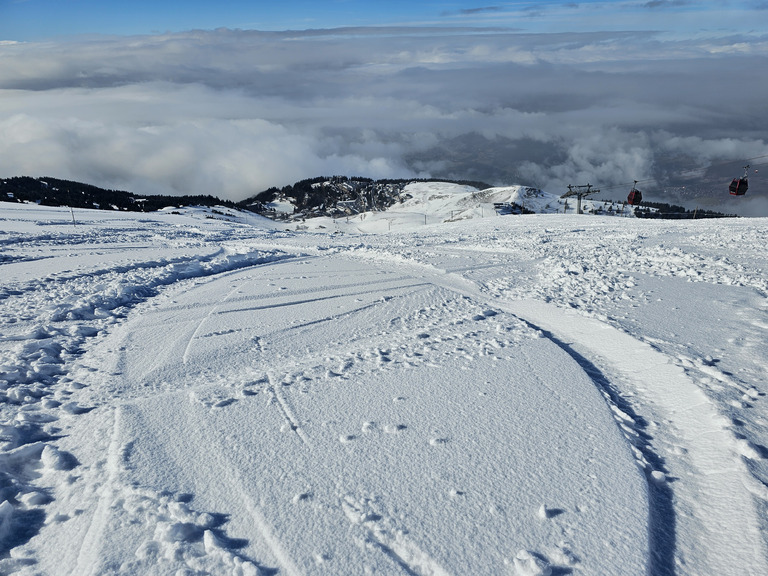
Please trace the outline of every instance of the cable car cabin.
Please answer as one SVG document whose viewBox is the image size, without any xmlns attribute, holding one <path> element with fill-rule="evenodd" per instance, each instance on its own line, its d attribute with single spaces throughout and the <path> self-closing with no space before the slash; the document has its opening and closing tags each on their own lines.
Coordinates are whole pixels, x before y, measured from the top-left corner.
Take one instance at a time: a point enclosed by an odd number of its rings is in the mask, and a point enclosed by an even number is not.
<svg viewBox="0 0 768 576">
<path fill-rule="evenodd" d="M 627 200 L 628 205 L 639 205 L 642 201 L 642 195 L 641 191 L 633 187 L 629 193 Z"/>
<path fill-rule="evenodd" d="M 749 165 L 744 166 L 744 175 L 740 178 L 734 178 L 729 186 L 729 191 L 731 195 L 743 195 L 747 192 L 748 188 L 748 175 Z"/>
<path fill-rule="evenodd" d="M 748 179 L 744 177 L 744 178 L 734 178 L 729 186 L 729 191 L 731 195 L 743 195 L 747 192 L 748 188 Z"/>
</svg>

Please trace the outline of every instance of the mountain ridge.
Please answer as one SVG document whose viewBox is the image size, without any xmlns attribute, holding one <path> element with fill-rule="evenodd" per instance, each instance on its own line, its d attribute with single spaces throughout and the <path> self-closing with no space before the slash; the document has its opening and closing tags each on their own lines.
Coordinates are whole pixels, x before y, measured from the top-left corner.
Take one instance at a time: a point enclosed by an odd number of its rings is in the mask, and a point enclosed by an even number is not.
<svg viewBox="0 0 768 576">
<path fill-rule="evenodd" d="M 222 199 L 212 195 L 143 195 L 126 191 L 106 189 L 85 183 L 51 177 L 38 177 L 22 176 L 0 179 L 0 201 L 37 203 L 42 205 L 118 211 L 151 212 L 171 207 L 200 206 L 211 208 L 218 206 L 247 211 L 275 219 L 303 220 L 321 217 L 336 218 L 348 217 L 367 212 L 383 212 L 409 200 L 411 196 L 407 190 L 410 185 L 443 183 L 473 190 L 472 199 L 478 204 L 494 204 L 500 214 L 517 214 L 566 211 L 575 209 L 574 202 L 561 202 L 560 197 L 535 188 L 520 186 L 494 187 L 480 181 L 431 178 L 375 179 L 358 176 L 336 176 L 307 178 L 281 188 L 272 187 L 238 202 Z M 636 217 L 680 219 L 734 216 L 706 210 L 691 211 L 679 206 L 648 202 L 634 211 Z M 596 214 L 624 212 L 623 208 L 613 207 L 615 200 L 586 201 L 584 211 Z"/>
</svg>

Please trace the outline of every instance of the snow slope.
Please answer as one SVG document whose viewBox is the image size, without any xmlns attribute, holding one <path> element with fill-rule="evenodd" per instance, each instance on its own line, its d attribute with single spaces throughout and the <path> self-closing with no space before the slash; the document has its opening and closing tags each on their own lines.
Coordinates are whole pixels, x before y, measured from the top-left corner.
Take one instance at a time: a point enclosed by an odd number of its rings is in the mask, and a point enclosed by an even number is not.
<svg viewBox="0 0 768 576">
<path fill-rule="evenodd" d="M 565 199 L 551 193 L 523 186 L 508 186 L 479 190 L 473 187 L 441 182 L 411 182 L 403 190 L 403 197 L 411 197 L 382 211 L 368 212 L 344 218 L 333 219 L 326 217 L 311 218 L 288 227 L 300 231 L 321 231 L 365 233 L 400 232 L 412 230 L 422 226 L 481 218 L 490 218 L 498 216 L 495 204 L 516 204 L 539 214 L 574 214 L 577 209 L 576 198 Z M 621 217 L 635 217 L 629 208 L 607 202 L 585 199 L 581 202 L 583 212 L 599 210 Z"/>
<path fill-rule="evenodd" d="M 569 215 L 503 216 L 454 213 L 473 190 L 421 183 L 410 201 L 391 213 L 368 214 L 358 221 L 313 223 L 321 233 L 283 229 L 268 220 L 192 209 L 145 215 L 74 211 L 33 206 L 0 204 L 0 440 L 0 572 L 28 574 L 768 574 L 765 513 L 768 447 L 766 391 L 768 310 L 764 220 L 669 222 Z M 488 203 L 508 201 L 516 188 L 489 192 Z"/>
</svg>

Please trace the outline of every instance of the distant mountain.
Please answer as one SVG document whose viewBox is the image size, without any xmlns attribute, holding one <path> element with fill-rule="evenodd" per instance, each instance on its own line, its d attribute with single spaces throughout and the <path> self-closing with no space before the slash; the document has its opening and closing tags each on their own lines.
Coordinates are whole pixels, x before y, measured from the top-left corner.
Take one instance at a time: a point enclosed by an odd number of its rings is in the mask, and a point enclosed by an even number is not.
<svg viewBox="0 0 768 576">
<path fill-rule="evenodd" d="M 295 218 L 309 218 L 321 216 L 340 217 L 372 211 L 383 211 L 410 198 L 404 191 L 407 185 L 414 182 L 447 182 L 439 179 L 389 179 L 375 180 L 363 177 L 324 176 L 303 180 L 282 188 L 273 187 L 239 203 L 239 207 L 263 214 L 274 216 L 291 214 Z M 470 186 L 479 190 L 490 188 L 488 184 L 482 182 L 453 180 L 448 182 L 459 185 Z"/>
<path fill-rule="evenodd" d="M 0 201 L 32 202 L 52 206 L 68 206 L 80 208 L 129 211 L 155 211 L 168 206 L 188 206 L 192 205 L 211 206 L 224 206 L 235 207 L 235 203 L 210 196 L 181 196 L 143 195 L 122 191 L 104 189 L 88 184 L 48 177 L 38 178 L 24 176 L 0 179 Z"/>
</svg>

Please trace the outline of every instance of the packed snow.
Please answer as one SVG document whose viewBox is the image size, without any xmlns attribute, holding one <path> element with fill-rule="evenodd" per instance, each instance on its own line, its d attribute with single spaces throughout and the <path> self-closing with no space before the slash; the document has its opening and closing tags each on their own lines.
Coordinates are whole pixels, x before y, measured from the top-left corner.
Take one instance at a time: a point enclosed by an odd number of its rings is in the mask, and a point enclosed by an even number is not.
<svg viewBox="0 0 768 576">
<path fill-rule="evenodd" d="M 574 214 L 496 215 L 494 203 L 526 201 L 541 213 L 558 198 L 517 187 L 482 191 L 436 182 L 409 185 L 411 199 L 384 212 L 285 224 L 227 209 L 184 208 L 139 215 L 0 202 L 0 574 L 444 575 L 767 574 L 768 394 L 768 221 L 761 219 L 666 221 Z"/>
</svg>

